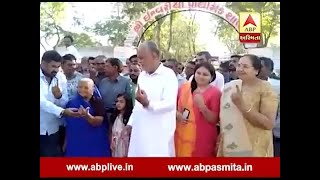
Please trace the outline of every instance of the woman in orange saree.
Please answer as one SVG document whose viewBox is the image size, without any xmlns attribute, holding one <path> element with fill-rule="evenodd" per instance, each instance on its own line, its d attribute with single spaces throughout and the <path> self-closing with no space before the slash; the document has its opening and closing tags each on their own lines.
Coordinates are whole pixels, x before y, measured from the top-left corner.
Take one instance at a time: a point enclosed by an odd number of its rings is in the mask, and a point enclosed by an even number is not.
<svg viewBox="0 0 320 180">
<path fill-rule="evenodd" d="M 273 157 L 273 141 L 272 130 L 274 126 L 278 103 L 277 95 L 273 90 L 269 82 L 261 80 L 257 77 L 261 68 L 261 62 L 257 56 L 253 55 L 244 55 L 240 60 L 236 69 L 239 79 L 226 84 L 221 97 L 220 118 L 220 142 L 218 152 L 218 157 Z"/>
<path fill-rule="evenodd" d="M 216 125 L 219 119 L 219 114 L 221 91 L 217 88 L 209 84 L 216 79 L 214 67 L 208 62 L 199 64 L 195 68 L 195 77 L 191 82 L 187 82 L 180 87 L 178 94 L 177 123 L 175 134 L 175 143 L 176 157 L 215 157 L 216 153 L 215 148 L 217 136 L 217 130 Z"/>
</svg>

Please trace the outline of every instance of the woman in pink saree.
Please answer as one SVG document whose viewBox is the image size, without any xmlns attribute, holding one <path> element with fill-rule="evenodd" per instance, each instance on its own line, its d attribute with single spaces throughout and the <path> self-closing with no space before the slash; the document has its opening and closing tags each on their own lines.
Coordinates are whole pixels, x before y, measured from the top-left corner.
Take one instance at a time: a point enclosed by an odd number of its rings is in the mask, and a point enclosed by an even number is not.
<svg viewBox="0 0 320 180">
<path fill-rule="evenodd" d="M 176 157 L 216 157 L 216 150 L 217 130 L 216 125 L 219 119 L 219 110 L 221 93 L 219 89 L 209 84 L 215 80 L 215 71 L 213 66 L 209 63 L 205 62 L 197 65 L 195 68 L 195 77 L 191 82 L 187 82 L 180 87 L 178 94 L 177 123 L 175 134 L 175 143 Z"/>
<path fill-rule="evenodd" d="M 269 82 L 261 80 L 257 77 L 261 68 L 261 62 L 257 56 L 253 55 L 244 55 L 240 60 L 237 66 L 236 71 L 239 79 L 226 84 L 221 97 L 220 118 L 220 141 L 218 152 L 218 156 L 223 157 L 273 157 L 273 141 L 272 130 L 274 126 L 278 103 L 277 95 L 273 90 Z"/>
</svg>

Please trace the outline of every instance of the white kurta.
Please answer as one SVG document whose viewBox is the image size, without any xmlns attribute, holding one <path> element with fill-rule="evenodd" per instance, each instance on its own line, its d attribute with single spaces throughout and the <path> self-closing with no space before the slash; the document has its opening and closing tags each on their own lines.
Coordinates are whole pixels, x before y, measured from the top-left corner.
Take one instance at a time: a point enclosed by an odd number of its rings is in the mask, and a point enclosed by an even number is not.
<svg viewBox="0 0 320 180">
<path fill-rule="evenodd" d="M 128 123 L 132 128 L 131 136 L 128 153 L 128 157 L 175 157 L 174 142 L 174 134 L 176 126 L 176 108 L 178 88 L 178 84 L 176 76 L 172 70 L 165 67 L 161 64 L 153 74 L 149 74 L 144 71 L 139 75 L 138 82 L 140 89 L 146 92 L 149 102 L 149 108 L 144 108 L 137 100 L 136 102 L 131 116 Z"/>
<path fill-rule="evenodd" d="M 67 50 L 66 54 L 71 54 L 75 56 L 76 57 L 76 61 L 77 63 L 81 63 L 81 57 L 77 49 L 72 45 L 66 48 Z"/>
</svg>

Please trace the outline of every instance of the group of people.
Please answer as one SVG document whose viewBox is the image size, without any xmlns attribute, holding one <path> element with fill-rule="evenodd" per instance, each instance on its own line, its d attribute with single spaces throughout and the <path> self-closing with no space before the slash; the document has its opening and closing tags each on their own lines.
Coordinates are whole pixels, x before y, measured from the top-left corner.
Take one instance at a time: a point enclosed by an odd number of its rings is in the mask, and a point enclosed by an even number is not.
<svg viewBox="0 0 320 180">
<path fill-rule="evenodd" d="M 76 65 L 76 57 L 70 53 L 62 56 L 56 51 L 46 51 L 42 57 L 40 69 L 40 156 L 91 157 L 248 157 L 268 157 L 277 156 L 280 149 L 280 134 L 272 133 L 276 124 L 280 127 L 280 92 L 273 87 L 280 89 L 280 84 L 275 86 L 269 82 L 269 77 L 273 70 L 273 63 L 271 59 L 248 54 L 237 58 L 233 63 L 235 71 L 216 70 L 211 63 L 211 55 L 205 51 L 198 53 L 194 61 L 190 61 L 183 65 L 175 59 L 160 60 L 161 54 L 156 44 L 150 41 L 145 41 L 139 47 L 136 55 L 131 55 L 124 67 L 118 58 L 108 58 L 102 55 L 95 57 L 84 58 L 79 69 Z"/>
</svg>

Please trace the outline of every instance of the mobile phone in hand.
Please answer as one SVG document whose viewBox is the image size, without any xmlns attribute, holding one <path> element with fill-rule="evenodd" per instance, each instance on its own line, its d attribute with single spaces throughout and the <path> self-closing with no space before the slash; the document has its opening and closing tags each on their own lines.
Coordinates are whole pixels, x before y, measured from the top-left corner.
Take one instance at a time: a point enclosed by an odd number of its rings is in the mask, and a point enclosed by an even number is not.
<svg viewBox="0 0 320 180">
<path fill-rule="evenodd" d="M 190 111 L 188 109 L 184 108 L 182 115 L 182 116 L 184 120 L 188 120 L 190 113 Z"/>
</svg>

